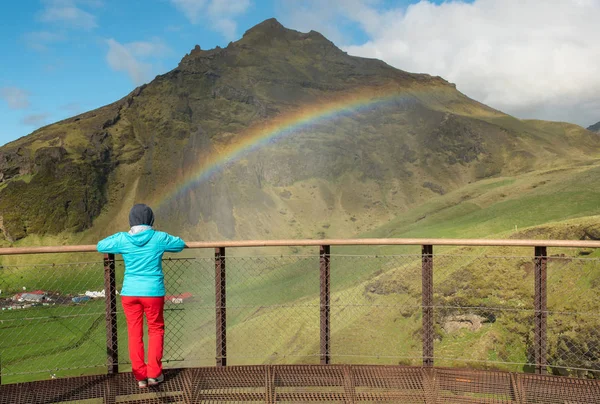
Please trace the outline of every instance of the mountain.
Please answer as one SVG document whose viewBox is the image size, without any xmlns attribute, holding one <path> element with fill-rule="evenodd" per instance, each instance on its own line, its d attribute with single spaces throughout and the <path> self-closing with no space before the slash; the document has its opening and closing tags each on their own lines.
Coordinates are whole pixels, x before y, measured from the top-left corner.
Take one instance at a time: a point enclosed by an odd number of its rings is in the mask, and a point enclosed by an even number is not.
<svg viewBox="0 0 600 404">
<path fill-rule="evenodd" d="M 600 133 L 600 122 L 597 123 L 587 128 L 589 130 L 595 132 Z"/>
<path fill-rule="evenodd" d="M 9 243 L 33 235 L 85 232 L 92 239 L 126 227 L 128 208 L 135 202 L 147 202 L 157 210 L 157 227 L 196 239 L 223 239 L 326 237 L 350 237 L 373 229 L 427 201 L 477 181 L 552 168 L 562 164 L 584 165 L 593 160 L 600 144 L 597 135 L 575 125 L 519 120 L 466 97 L 452 84 L 439 77 L 400 71 L 378 60 L 350 56 L 317 32 L 302 33 L 286 28 L 272 18 L 248 30 L 241 39 L 223 48 L 203 50 L 196 46 L 173 70 L 138 88 L 117 102 L 45 127 L 0 148 L 0 230 Z"/>
</svg>

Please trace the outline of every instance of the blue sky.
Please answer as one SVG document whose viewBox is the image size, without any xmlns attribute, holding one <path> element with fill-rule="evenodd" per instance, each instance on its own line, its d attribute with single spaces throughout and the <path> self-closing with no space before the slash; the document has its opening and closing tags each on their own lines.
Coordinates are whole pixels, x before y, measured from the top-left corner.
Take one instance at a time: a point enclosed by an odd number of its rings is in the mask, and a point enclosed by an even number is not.
<svg viewBox="0 0 600 404">
<path fill-rule="evenodd" d="M 565 20 L 565 9 L 557 7 L 536 24 L 535 18 L 516 18 L 540 12 L 515 0 L 485 0 L 448 2 L 363 0 L 29 0 L 3 3 L 0 31 L 0 145 L 25 135 L 42 126 L 120 99 L 137 86 L 175 67 L 181 58 L 198 43 L 205 50 L 238 39 L 246 29 L 270 17 L 275 17 L 288 27 L 304 31 L 314 29 L 321 32 L 352 54 L 379 58 L 404 70 L 440 75 L 457 83 L 460 90 L 477 99 L 519 116 L 566 120 L 588 126 L 600 119 L 600 82 L 596 79 L 600 56 L 598 45 L 585 41 L 572 48 L 564 48 L 582 35 L 600 37 L 595 27 L 599 18 L 600 0 L 565 0 L 576 13 Z M 544 23 L 554 10 L 560 25 Z M 507 55 L 521 55 L 524 59 L 516 67 Z M 548 3 L 532 0 L 526 3 L 537 3 L 541 8 Z M 589 111 L 585 114 L 567 114 L 582 109 Z M 524 41 L 529 36 L 533 39 L 529 49 Z M 563 25 L 576 32 L 570 33 L 560 29 Z M 530 25 L 541 31 L 536 37 Z M 473 32 L 465 32 L 465 26 L 472 26 Z M 552 40 L 532 42 L 538 37 Z M 579 63 L 575 66 L 569 66 L 569 59 Z M 512 37 L 504 33 L 507 29 L 514 33 Z M 525 91 L 521 82 L 532 88 Z M 515 45 L 520 51 L 514 54 Z"/>
</svg>

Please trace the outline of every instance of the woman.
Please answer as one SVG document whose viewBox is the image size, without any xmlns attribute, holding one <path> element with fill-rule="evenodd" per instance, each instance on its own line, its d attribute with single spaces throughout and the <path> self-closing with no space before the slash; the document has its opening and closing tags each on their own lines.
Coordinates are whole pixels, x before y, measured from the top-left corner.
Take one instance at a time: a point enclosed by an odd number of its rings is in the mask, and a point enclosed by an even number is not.
<svg viewBox="0 0 600 404">
<path fill-rule="evenodd" d="M 162 257 L 165 252 L 179 252 L 186 246 L 182 239 L 153 229 L 154 217 L 151 208 L 144 204 L 137 204 L 132 207 L 129 216 L 130 232 L 119 232 L 100 241 L 97 245 L 97 250 L 102 253 L 122 254 L 125 265 L 125 273 L 121 295 L 128 328 L 129 350 L 133 373 L 140 388 L 157 385 L 165 379 L 162 373 L 162 360 L 164 340 L 164 319 L 163 315 L 165 291 L 162 267 Z M 143 337 L 143 317 L 145 313 L 148 325 L 148 364 L 144 360 L 145 355 Z"/>
</svg>

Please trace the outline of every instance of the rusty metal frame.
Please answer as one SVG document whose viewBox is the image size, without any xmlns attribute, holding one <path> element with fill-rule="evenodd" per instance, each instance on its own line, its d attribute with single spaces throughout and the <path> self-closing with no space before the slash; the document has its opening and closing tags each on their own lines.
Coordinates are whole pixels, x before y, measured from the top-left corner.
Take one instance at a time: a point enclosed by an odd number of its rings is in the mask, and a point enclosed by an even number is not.
<svg viewBox="0 0 600 404">
<path fill-rule="evenodd" d="M 433 366 L 434 356 L 434 324 L 433 301 L 433 245 L 423 245 L 422 248 L 422 332 L 423 366 L 428 367 Z"/>
<path fill-rule="evenodd" d="M 165 369 L 165 381 L 160 386 L 139 390 L 131 373 L 77 377 L 4 385 L 0 386 L 0 404 L 72 402 L 85 402 L 93 400 L 108 403 L 157 403 L 174 402 L 189 403 L 212 402 L 307 402 L 311 401 L 352 403 L 362 401 L 372 402 L 469 403 L 558 403 L 571 402 L 600 404 L 600 380 L 576 379 L 567 377 L 495 371 L 421 367 L 368 365 L 252 365 L 179 369 Z"/>
<path fill-rule="evenodd" d="M 320 363 L 324 365 L 329 364 L 331 359 L 330 348 L 330 329 L 331 331 L 330 322 L 330 245 L 321 245 L 319 253 L 320 259 Z"/>
<path fill-rule="evenodd" d="M 535 280 L 534 303 L 534 354 L 535 372 L 538 374 L 545 374 L 547 370 L 547 248 L 544 246 L 535 246 Z"/>
<path fill-rule="evenodd" d="M 536 247 L 540 245 L 540 240 L 496 239 L 447 239 L 425 238 L 386 238 L 380 239 L 375 238 L 371 239 L 344 239 L 314 240 L 310 239 L 300 240 L 258 240 L 236 241 L 190 242 L 186 242 L 186 248 L 190 248 L 263 247 L 314 246 L 328 245 L 333 246 L 374 245 L 426 245 L 449 246 L 497 246 L 520 247 Z M 71 246 L 18 247 L 0 248 L 0 255 L 38 254 L 61 253 L 86 253 L 97 252 L 96 245 L 75 245 Z M 600 248 L 600 241 L 576 240 L 544 240 L 543 245 L 547 247 L 592 248 Z"/>
<path fill-rule="evenodd" d="M 225 247 L 215 248 L 215 297 L 216 319 L 216 366 L 227 366 L 226 337 L 226 274 L 225 251 Z"/>
<path fill-rule="evenodd" d="M 108 374 L 115 374 L 119 372 L 118 345 L 117 309 L 116 289 L 115 254 L 104 254 L 104 275 L 106 323 L 106 339 L 107 361 L 107 368 Z"/>
<path fill-rule="evenodd" d="M 353 240 L 287 240 L 230 242 L 188 243 L 187 248 L 215 247 L 216 368 L 182 370 L 185 402 L 198 402 L 192 397 L 210 397 L 214 399 L 263 397 L 266 402 L 275 402 L 283 399 L 296 400 L 335 399 L 350 402 L 382 398 L 421 397 L 417 387 L 407 393 L 365 391 L 365 381 L 372 377 L 394 380 L 399 383 L 407 376 L 415 386 L 421 386 L 424 402 L 444 402 L 444 395 L 449 391 L 462 402 L 477 402 L 476 398 L 468 394 L 492 394 L 503 389 L 508 392 L 497 400 L 521 403 L 532 402 L 532 397 L 543 400 L 548 395 L 556 398 L 565 397 L 583 402 L 600 402 L 600 382 L 569 379 L 544 375 L 547 371 L 547 247 L 583 247 L 600 248 L 600 242 L 556 240 L 544 240 L 542 247 L 539 240 L 473 240 L 451 239 L 357 239 Z M 534 355 L 535 375 L 526 374 L 434 368 L 433 245 L 500 246 L 535 247 L 534 322 Z M 329 366 L 275 366 L 227 367 L 226 332 L 226 247 L 277 246 L 319 246 L 320 278 L 320 364 Z M 331 329 L 330 324 L 331 272 L 330 245 L 417 245 L 422 245 L 422 321 L 423 367 L 372 367 L 356 365 L 331 365 Z M 104 258 L 106 305 L 106 339 L 108 376 L 83 377 L 77 380 L 71 378 L 69 390 L 56 397 L 100 397 L 88 392 L 92 385 L 97 390 L 104 385 L 103 396 L 110 403 L 124 390 L 115 381 L 127 376 L 119 372 L 118 355 L 115 256 L 107 253 Z M 227 376 L 225 385 L 214 380 L 214 388 L 233 389 L 237 380 L 244 380 L 250 372 L 266 393 L 249 392 L 239 396 L 237 392 L 207 393 L 203 389 L 208 382 L 201 377 Z M 28 397 L 25 390 L 39 385 L 49 395 L 53 385 L 59 392 L 64 381 L 47 381 L 4 386 L 0 386 L 0 404 L 4 404 L 3 398 L 6 391 L 17 403 L 23 397 Z M 61 247 L 1 248 L 0 255 L 17 254 L 83 252 L 96 251 L 94 246 L 68 246 Z M 281 387 L 290 383 L 294 386 L 308 386 L 322 376 L 327 381 L 336 380 L 330 391 L 317 392 L 305 390 L 281 393 Z M 588 395 L 589 390 L 598 394 Z"/>
</svg>

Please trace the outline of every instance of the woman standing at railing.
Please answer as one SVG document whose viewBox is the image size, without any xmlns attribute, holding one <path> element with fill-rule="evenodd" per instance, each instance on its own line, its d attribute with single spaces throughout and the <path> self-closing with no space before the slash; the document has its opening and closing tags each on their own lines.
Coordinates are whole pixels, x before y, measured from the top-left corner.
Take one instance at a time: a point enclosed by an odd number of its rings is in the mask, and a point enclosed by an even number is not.
<svg viewBox="0 0 600 404">
<path fill-rule="evenodd" d="M 100 241 L 97 245 L 97 250 L 102 253 L 122 254 L 125 265 L 125 274 L 121 295 L 128 328 L 129 352 L 133 373 L 140 388 L 156 385 L 163 381 L 162 362 L 164 339 L 164 315 L 163 317 L 165 291 L 162 267 L 162 257 L 165 252 L 179 252 L 186 246 L 182 239 L 153 229 L 154 215 L 150 207 L 144 204 L 137 204 L 132 207 L 129 216 L 130 232 L 119 232 Z M 144 362 L 145 354 L 143 338 L 143 317 L 145 313 L 148 324 L 148 364 Z"/>
</svg>

